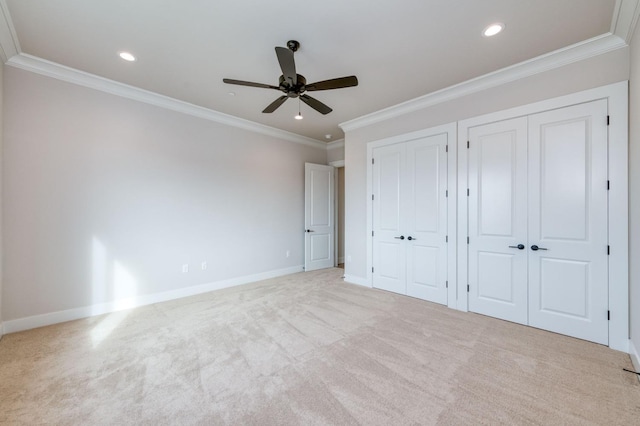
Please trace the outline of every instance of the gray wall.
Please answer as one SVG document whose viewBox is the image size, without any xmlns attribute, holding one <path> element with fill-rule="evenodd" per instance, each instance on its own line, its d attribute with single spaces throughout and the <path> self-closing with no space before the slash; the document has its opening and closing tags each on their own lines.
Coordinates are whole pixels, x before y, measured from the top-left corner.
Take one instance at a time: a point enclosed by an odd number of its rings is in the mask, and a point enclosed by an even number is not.
<svg viewBox="0 0 640 426">
<path fill-rule="evenodd" d="M 4 85 L 3 81 L 4 75 L 4 65 L 0 60 L 0 338 L 2 337 L 3 331 L 2 322 L 3 324 L 3 311 L 2 307 L 3 303 L 3 244 L 2 209 L 3 201 L 2 195 L 3 157 L 3 106 L 4 104 L 3 99 Z"/>
<path fill-rule="evenodd" d="M 151 106 L 9 67 L 5 68 L 5 110 L 3 179 L 4 279 L 3 321 L 113 301 L 120 298 L 150 294 L 303 265 L 304 162 L 326 164 L 326 150 L 289 142 Z M 182 273 L 182 264 L 189 264 L 190 272 Z M 206 271 L 200 268 L 202 260 L 208 263 Z"/>
<path fill-rule="evenodd" d="M 345 138 L 346 186 L 345 190 L 346 216 L 345 255 L 347 259 L 345 273 L 361 280 L 366 279 L 366 201 L 367 197 L 366 178 L 366 144 L 371 141 L 432 127 L 480 115 L 580 91 L 628 79 L 629 73 L 628 48 L 622 48 L 596 57 L 539 74 L 494 88 L 365 127 L 347 132 Z"/>
<path fill-rule="evenodd" d="M 638 262 L 640 258 L 640 31 L 636 29 L 630 48 L 630 92 L 629 129 L 630 133 L 629 148 L 629 243 L 629 255 L 630 263 L 629 267 L 630 279 L 630 324 L 631 340 L 636 350 L 640 350 L 640 266 Z M 640 364 L 635 366 L 640 369 Z"/>
</svg>

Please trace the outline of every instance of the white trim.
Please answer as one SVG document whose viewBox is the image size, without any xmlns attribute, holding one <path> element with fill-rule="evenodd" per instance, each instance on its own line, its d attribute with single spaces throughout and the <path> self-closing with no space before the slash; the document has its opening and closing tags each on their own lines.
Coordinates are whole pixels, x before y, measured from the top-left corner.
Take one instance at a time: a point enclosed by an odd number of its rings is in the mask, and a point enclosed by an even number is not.
<svg viewBox="0 0 640 426">
<path fill-rule="evenodd" d="M 14 26 L 5 0 L 0 0 L 0 57 L 3 63 L 14 56 L 18 54 L 21 50 Z"/>
<path fill-rule="evenodd" d="M 438 104 L 491 88 L 580 61 L 628 46 L 619 36 L 608 33 L 575 44 L 537 57 L 472 79 L 396 105 L 340 124 L 343 131 L 347 132 L 400 116 Z"/>
<path fill-rule="evenodd" d="M 467 234 L 467 201 L 466 192 L 468 175 L 467 170 L 467 151 L 466 147 L 469 129 L 475 126 L 514 118 L 601 99 L 607 99 L 611 119 L 609 129 L 609 152 L 608 165 L 611 188 L 609 192 L 609 243 L 611 247 L 611 254 L 609 258 L 609 308 L 611 312 L 611 319 L 609 323 L 609 347 L 624 352 L 629 352 L 629 325 L 628 228 L 628 82 L 625 81 L 560 97 L 464 120 L 458 123 L 458 218 L 459 229 L 458 244 L 458 292 L 462 295 L 466 294 L 466 280 L 459 277 L 467 277 L 467 263 L 468 259 L 466 238 Z M 461 296 L 457 309 L 468 311 L 468 297 Z M 615 212 L 615 217 L 611 217 L 611 212 Z"/>
<path fill-rule="evenodd" d="M 159 293 L 138 296 L 128 299 L 94 305 L 28 317 L 4 322 L 4 333 L 11 333 L 89 317 L 157 303 L 191 296 L 268 279 L 303 271 L 303 266 L 298 266 L 276 270 L 225 280 Z"/>
<path fill-rule="evenodd" d="M 340 139 L 328 143 L 326 144 L 327 150 L 339 148 L 343 148 L 345 145 L 345 141 L 344 139 Z"/>
<path fill-rule="evenodd" d="M 640 355 L 632 341 L 630 339 L 629 344 L 629 354 L 635 371 L 636 371 L 640 372 Z M 640 380 L 640 376 L 638 376 L 639 381 Z"/>
<path fill-rule="evenodd" d="M 326 150 L 327 143 L 243 119 L 152 92 L 71 68 L 33 56 L 21 53 L 8 60 L 7 65 L 70 83 L 141 102 L 215 122 L 250 131 L 288 141 Z"/>
<path fill-rule="evenodd" d="M 457 128 L 456 122 L 378 140 L 367 143 L 367 204 L 366 208 L 367 216 L 367 234 L 366 254 L 367 264 L 367 286 L 372 287 L 373 275 L 372 271 L 373 261 L 373 242 L 371 237 L 373 229 L 373 202 L 370 197 L 373 192 L 373 170 L 372 161 L 374 149 L 380 147 L 445 133 L 447 134 L 449 147 L 447 167 L 449 197 L 447 199 L 447 233 L 450 242 L 447 249 L 447 278 L 449 285 L 447 296 L 447 305 L 451 308 L 456 308 L 457 304 L 456 287 L 457 276 L 456 271 L 455 241 L 457 224 L 456 209 L 456 194 L 455 183 L 457 179 L 457 172 L 455 163 L 456 155 L 455 145 Z"/>
<path fill-rule="evenodd" d="M 367 280 L 367 278 L 365 278 L 357 276 L 345 274 L 344 277 L 344 281 L 348 283 L 357 285 L 369 288 L 371 288 L 371 286 Z"/>
<path fill-rule="evenodd" d="M 633 36 L 640 13 L 639 0 L 617 0 L 615 6 L 612 18 L 611 28 L 610 32 L 624 40 L 629 45 Z"/>
<path fill-rule="evenodd" d="M 345 160 L 337 160 L 335 161 L 331 162 L 328 164 L 334 167 L 337 168 L 345 167 Z"/>
</svg>

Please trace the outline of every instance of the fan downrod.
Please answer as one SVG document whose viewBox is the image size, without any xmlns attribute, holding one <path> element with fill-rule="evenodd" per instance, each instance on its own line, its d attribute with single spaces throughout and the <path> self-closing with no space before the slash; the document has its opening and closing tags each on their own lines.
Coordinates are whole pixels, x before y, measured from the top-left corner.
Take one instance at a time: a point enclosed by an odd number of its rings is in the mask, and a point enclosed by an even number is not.
<svg viewBox="0 0 640 426">
<path fill-rule="evenodd" d="M 288 47 L 291 51 L 295 52 L 299 49 L 300 45 L 300 44 L 298 41 L 294 40 L 289 40 L 287 43 L 287 49 Z"/>
</svg>

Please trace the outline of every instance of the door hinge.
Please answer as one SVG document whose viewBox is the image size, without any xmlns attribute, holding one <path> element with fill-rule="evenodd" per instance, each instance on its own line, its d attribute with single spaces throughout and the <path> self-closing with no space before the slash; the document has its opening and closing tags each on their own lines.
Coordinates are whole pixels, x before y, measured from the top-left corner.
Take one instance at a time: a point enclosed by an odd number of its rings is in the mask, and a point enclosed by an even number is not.
<svg viewBox="0 0 640 426">
<path fill-rule="evenodd" d="M 372 198 L 370 199 L 374 200 L 374 194 L 372 194 Z"/>
<path fill-rule="evenodd" d="M 373 157 L 372 160 L 372 165 L 375 164 L 375 161 Z"/>
<path fill-rule="evenodd" d="M 446 153 L 448 153 L 448 145 L 446 145 L 445 150 Z"/>
<path fill-rule="evenodd" d="M 445 196 L 448 197 L 448 190 L 445 191 Z"/>
<path fill-rule="evenodd" d="M 610 255 L 610 245 L 608 245 L 607 248 L 607 255 Z"/>
<path fill-rule="evenodd" d="M 469 195 L 469 188 L 467 188 L 467 198 Z"/>
<path fill-rule="evenodd" d="M 611 181 L 607 180 L 607 190 L 610 190 L 610 182 Z"/>
<path fill-rule="evenodd" d="M 448 288 L 448 281 L 446 281 L 445 283 L 447 290 Z"/>
<path fill-rule="evenodd" d="M 611 116 L 607 115 L 607 126 L 611 125 L 610 124 L 610 117 Z"/>
<path fill-rule="evenodd" d="M 445 242 L 448 243 L 448 234 L 445 239 Z"/>
<path fill-rule="evenodd" d="M 470 286 L 468 283 L 467 287 L 467 291 L 469 294 L 470 290 Z"/>
<path fill-rule="evenodd" d="M 469 150 L 470 146 L 470 141 L 467 141 L 467 147 Z"/>
<path fill-rule="evenodd" d="M 471 243 L 470 242 L 470 239 L 468 235 L 467 237 L 467 244 Z"/>
<path fill-rule="evenodd" d="M 372 238 L 374 235 L 374 231 L 372 231 Z"/>
<path fill-rule="evenodd" d="M 372 274 L 374 271 L 374 267 L 372 267 Z"/>
<path fill-rule="evenodd" d="M 609 322 L 610 320 L 610 310 L 608 310 L 607 314 L 607 318 Z"/>
</svg>

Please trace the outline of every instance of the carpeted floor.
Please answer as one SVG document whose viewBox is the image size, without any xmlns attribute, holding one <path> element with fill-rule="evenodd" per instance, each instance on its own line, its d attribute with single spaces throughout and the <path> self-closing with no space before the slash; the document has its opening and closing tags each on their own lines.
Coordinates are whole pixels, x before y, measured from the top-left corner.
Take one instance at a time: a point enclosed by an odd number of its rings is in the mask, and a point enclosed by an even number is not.
<svg viewBox="0 0 640 426">
<path fill-rule="evenodd" d="M 0 341 L 0 424 L 168 424 L 301 425 L 504 424 L 640 424 L 640 386 L 636 377 L 621 368 L 633 368 L 627 355 L 602 346 L 389 293 L 342 283 L 340 268 L 298 274 L 132 310 L 8 335 Z"/>
</svg>

